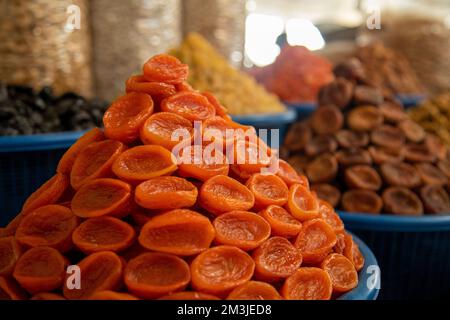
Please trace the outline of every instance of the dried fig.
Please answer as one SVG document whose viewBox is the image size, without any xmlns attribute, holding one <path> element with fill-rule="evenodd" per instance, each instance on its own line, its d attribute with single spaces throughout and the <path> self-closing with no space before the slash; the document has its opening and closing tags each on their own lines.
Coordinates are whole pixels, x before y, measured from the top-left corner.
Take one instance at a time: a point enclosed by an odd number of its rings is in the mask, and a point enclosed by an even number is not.
<svg viewBox="0 0 450 320">
<path fill-rule="evenodd" d="M 416 168 L 422 180 L 423 184 L 430 185 L 440 185 L 440 186 L 444 185 L 448 183 L 448 179 L 446 175 L 438 168 L 432 164 L 428 163 L 424 162 L 426 163 L 419 163 L 415 165 Z"/>
<path fill-rule="evenodd" d="M 388 101 L 385 101 L 384 103 L 379 106 L 379 108 L 383 116 L 385 121 L 391 123 L 395 124 L 400 122 L 408 118 L 408 117 L 404 110 L 402 105 L 400 104 Z"/>
<path fill-rule="evenodd" d="M 435 185 L 427 185 L 422 187 L 420 191 L 420 196 L 422 200 L 426 213 L 450 213 L 450 199 L 448 194 L 441 186 Z"/>
<path fill-rule="evenodd" d="M 446 158 L 448 149 L 439 137 L 433 134 L 429 133 L 426 134 L 426 135 L 424 144 L 427 146 L 431 153 L 436 155 L 439 160 L 442 160 Z"/>
<path fill-rule="evenodd" d="M 350 129 L 358 131 L 370 131 L 379 126 L 383 123 L 383 116 L 381 112 L 378 108 L 371 106 L 362 106 L 354 109 L 348 114 L 347 120 L 347 124 Z"/>
<path fill-rule="evenodd" d="M 336 154 L 336 158 L 340 166 L 346 167 L 354 165 L 368 165 L 372 164 L 372 160 L 370 155 L 368 151 L 364 150 L 364 149 L 353 148 L 351 149 L 347 149 L 339 150 Z"/>
<path fill-rule="evenodd" d="M 378 146 L 369 146 L 368 150 L 372 159 L 375 164 L 390 163 L 396 163 L 404 161 L 403 148 L 391 149 Z"/>
<path fill-rule="evenodd" d="M 335 133 L 335 138 L 341 148 L 356 148 L 365 147 L 369 142 L 369 137 L 367 133 L 366 132 L 362 132 L 347 130 L 339 130 L 339 131 Z"/>
<path fill-rule="evenodd" d="M 380 189 L 382 185 L 382 180 L 377 171 L 370 166 L 366 165 L 356 165 L 346 169 L 344 175 L 345 181 L 347 185 L 350 189 L 364 189 L 376 191 Z"/>
<path fill-rule="evenodd" d="M 353 97 L 356 105 L 372 105 L 377 106 L 383 103 L 384 99 L 382 92 L 377 88 L 371 86 L 361 85 L 357 85 L 354 90 L 354 95 Z"/>
<path fill-rule="evenodd" d="M 319 198 L 328 202 L 331 206 L 336 207 L 337 207 L 338 204 L 340 200 L 341 195 L 339 189 L 334 186 L 330 184 L 326 184 L 322 183 L 320 184 L 314 184 L 311 186 L 311 190 L 315 192 Z"/>
<path fill-rule="evenodd" d="M 409 188 L 413 188 L 417 187 L 421 185 L 421 178 L 414 166 L 406 163 L 383 163 L 380 167 L 381 174 L 383 179 L 385 183 L 391 186 L 399 186 Z"/>
<path fill-rule="evenodd" d="M 379 214 L 383 206 L 382 200 L 378 194 L 373 191 L 369 190 L 351 190 L 344 193 L 342 197 L 342 206 L 345 211 L 352 212 L 366 213 Z"/>
<path fill-rule="evenodd" d="M 313 183 L 330 182 L 336 177 L 338 169 L 338 164 L 336 159 L 333 155 L 329 154 L 324 154 L 314 159 L 312 162 L 310 162 L 306 168 L 306 174 L 312 184 Z"/>
<path fill-rule="evenodd" d="M 410 120 L 404 120 L 398 124 L 398 127 L 404 134 L 409 141 L 416 143 L 422 142 L 425 138 L 426 134 L 425 130 L 419 125 L 416 123 Z"/>
<path fill-rule="evenodd" d="M 373 144 L 393 149 L 397 149 L 403 146 L 405 142 L 405 137 L 402 131 L 394 126 L 388 125 L 381 125 L 373 130 L 371 134 L 371 140 Z"/>
<path fill-rule="evenodd" d="M 305 147 L 305 152 L 308 156 L 313 157 L 314 157 L 320 154 L 328 152 L 334 152 L 337 148 L 337 143 L 332 136 L 328 135 L 319 135 L 310 140 Z"/>
<path fill-rule="evenodd" d="M 312 131 L 308 122 L 304 121 L 299 122 L 292 124 L 292 125 L 287 133 L 284 141 L 284 145 L 292 152 L 297 152 L 302 150 L 310 140 L 312 137 Z"/>
<path fill-rule="evenodd" d="M 353 90 L 354 86 L 353 83 L 343 78 L 336 78 L 336 79 L 320 89 L 318 96 L 318 101 L 319 105 L 323 106 L 328 105 L 333 105 L 343 110 L 350 102 L 353 94 Z"/>
<path fill-rule="evenodd" d="M 401 215 L 423 215 L 423 207 L 422 203 L 419 198 L 415 193 L 408 189 L 403 187 L 389 187 L 383 192 L 382 197 L 384 204 L 384 209 L 387 213 L 391 213 Z"/>
<path fill-rule="evenodd" d="M 313 114 L 311 118 L 311 125 L 314 131 L 318 134 L 331 134 L 341 129 L 343 125 L 344 121 L 343 115 L 341 111 L 336 107 L 332 105 L 325 105 L 327 106 L 322 106 L 317 109 Z"/>
<path fill-rule="evenodd" d="M 436 156 L 430 152 L 429 148 L 424 144 L 407 144 L 404 148 L 404 153 L 405 159 L 409 162 L 433 162 L 436 160 Z"/>
</svg>

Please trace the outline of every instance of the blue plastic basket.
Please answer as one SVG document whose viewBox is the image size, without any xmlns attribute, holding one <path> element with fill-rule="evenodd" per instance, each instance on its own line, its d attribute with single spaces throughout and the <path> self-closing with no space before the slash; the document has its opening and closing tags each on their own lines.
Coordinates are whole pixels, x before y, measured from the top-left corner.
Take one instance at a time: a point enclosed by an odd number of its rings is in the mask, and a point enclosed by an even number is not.
<svg viewBox="0 0 450 320">
<path fill-rule="evenodd" d="M 6 225 L 21 209 L 22 205 L 26 198 L 47 180 L 54 175 L 59 160 L 64 153 L 84 132 L 66 132 L 62 133 L 43 134 L 26 136 L 0 137 L 0 226 Z"/>
<path fill-rule="evenodd" d="M 358 286 L 350 292 L 346 293 L 338 298 L 338 300 L 376 300 L 379 294 L 381 286 L 381 275 L 379 271 L 380 269 L 377 260 L 375 256 L 366 244 L 360 239 L 356 236 L 352 234 L 354 242 L 358 245 L 361 252 L 365 259 L 365 263 L 363 269 L 359 273 L 359 279 Z M 372 268 L 377 271 L 374 272 Z"/>
<path fill-rule="evenodd" d="M 317 109 L 317 104 L 313 102 L 307 102 L 303 103 L 294 104 L 290 103 L 286 103 L 286 106 L 290 109 L 295 111 L 297 115 L 297 119 L 299 120 L 303 120 L 311 116 L 313 112 Z"/>
<path fill-rule="evenodd" d="M 396 97 L 402 104 L 406 109 L 416 106 L 426 99 L 426 95 L 424 94 L 397 94 Z"/>
<path fill-rule="evenodd" d="M 347 228 L 360 237 L 371 248 L 378 259 L 382 272 L 382 281 L 383 285 L 380 295 L 380 299 L 437 299 L 450 298 L 450 216 L 435 216 L 413 217 L 386 215 L 372 215 L 361 213 L 355 213 L 339 212 Z"/>
<path fill-rule="evenodd" d="M 235 121 L 244 125 L 250 125 L 255 127 L 255 129 L 279 129 L 279 139 L 280 137 L 279 145 L 280 147 L 284 139 L 285 135 L 290 124 L 296 121 L 296 115 L 295 111 L 288 109 L 287 111 L 279 113 L 264 114 L 242 115 L 233 115 L 232 118 Z M 267 134 L 270 139 L 270 131 Z M 271 141 L 266 141 L 271 145 L 272 145 Z"/>
</svg>

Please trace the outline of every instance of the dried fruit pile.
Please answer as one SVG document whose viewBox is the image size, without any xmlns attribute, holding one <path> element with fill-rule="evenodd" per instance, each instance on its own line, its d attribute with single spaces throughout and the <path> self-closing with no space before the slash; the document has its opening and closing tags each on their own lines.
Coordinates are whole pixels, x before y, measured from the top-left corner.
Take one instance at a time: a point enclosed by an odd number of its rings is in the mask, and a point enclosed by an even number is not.
<svg viewBox="0 0 450 320">
<path fill-rule="evenodd" d="M 276 96 L 268 92 L 263 86 L 258 84 L 253 77 L 232 67 L 225 58 L 221 56 L 215 48 L 204 38 L 200 35 L 195 33 L 189 33 L 179 48 L 174 49 L 169 52 L 185 63 L 189 65 L 190 71 L 188 80 L 189 84 L 201 91 L 208 91 L 215 95 L 222 105 L 224 105 L 232 115 L 247 114 L 270 113 L 284 112 L 286 109 Z"/>
<path fill-rule="evenodd" d="M 249 72 L 271 92 L 275 94 L 283 101 L 291 103 L 316 102 L 318 92 L 320 88 L 333 80 L 332 65 L 324 58 L 313 53 L 303 46 L 293 46 L 285 45 L 282 49 L 280 54 L 272 65 L 260 68 L 254 68 Z"/>
<path fill-rule="evenodd" d="M 297 169 L 305 172 L 315 192 L 334 206 L 350 212 L 387 213 L 406 215 L 420 215 L 424 213 L 450 213 L 450 201 L 447 189 L 450 176 L 450 164 L 447 149 L 438 137 L 425 132 L 423 128 L 409 119 L 402 106 L 388 95 L 384 96 L 379 89 L 368 85 L 361 65 L 358 60 L 352 59 L 334 68 L 336 80 L 321 89 L 319 96 L 319 107 L 310 119 L 294 124 L 286 136 L 285 147 L 288 151 L 288 161 Z"/>
<path fill-rule="evenodd" d="M 358 286 L 358 272 L 364 266 L 364 258 L 332 207 L 312 194 L 305 176 L 300 176 L 285 162 L 280 159 L 276 174 L 260 174 L 260 169 L 269 164 L 262 160 L 256 163 L 242 162 L 234 164 L 226 158 L 221 162 L 177 163 L 173 153 L 171 135 L 175 129 L 184 129 L 191 134 L 194 120 L 202 121 L 204 136 L 208 126 L 219 130 L 244 127 L 232 121 L 212 95 L 195 91 L 185 84 L 189 68 L 172 56 L 161 55 L 151 58 L 144 66 L 143 75 L 132 77 L 127 81 L 127 94 L 114 101 L 104 116 L 104 131 L 93 129 L 77 141 L 60 160 L 56 175 L 30 196 L 23 206 L 22 212 L 0 233 L 0 298 L 20 299 L 30 297 L 35 299 L 238 299 L 331 299 Z M 263 147 L 263 143 L 253 144 L 250 138 L 231 140 L 232 154 L 241 157 L 236 148 L 241 145 L 247 153 Z M 77 264 L 81 271 L 81 288 L 71 287 L 77 284 L 65 270 L 68 264 Z M 187 157 L 196 156 L 188 134 Z M 230 146 L 230 141 L 222 140 L 221 147 Z"/>
</svg>

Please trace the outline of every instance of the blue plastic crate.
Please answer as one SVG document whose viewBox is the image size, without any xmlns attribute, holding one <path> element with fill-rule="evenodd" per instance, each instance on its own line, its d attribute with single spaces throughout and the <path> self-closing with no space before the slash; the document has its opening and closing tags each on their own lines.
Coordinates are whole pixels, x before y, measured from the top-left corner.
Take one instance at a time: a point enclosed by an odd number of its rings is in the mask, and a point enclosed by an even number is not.
<svg viewBox="0 0 450 320">
<path fill-rule="evenodd" d="M 64 153 L 84 132 L 66 132 L 62 133 L 43 134 L 26 136 L 0 137 L 0 227 L 5 225 L 20 212 L 23 203 L 29 195 L 55 174 L 56 168 L 60 158 Z"/>
<path fill-rule="evenodd" d="M 339 212 L 347 228 L 362 239 L 373 251 L 377 257 L 382 271 L 382 281 L 383 285 L 380 295 L 380 299 L 439 299 L 450 298 L 450 216 L 434 216 L 412 217 L 387 215 L 372 215 L 361 213 L 353 213 Z"/>
<path fill-rule="evenodd" d="M 289 109 L 294 110 L 297 114 L 297 120 L 303 120 L 309 118 L 314 112 L 317 108 L 317 104 L 313 102 L 308 102 L 310 103 L 297 103 L 299 104 L 286 103 Z"/>
<path fill-rule="evenodd" d="M 422 102 L 426 99 L 426 95 L 424 94 L 398 94 L 397 93 L 396 98 L 401 102 L 405 109 L 408 109 L 416 106 Z"/>
<path fill-rule="evenodd" d="M 280 141 L 278 142 L 280 147 L 288 130 L 289 125 L 296 121 L 296 115 L 295 111 L 288 109 L 287 111 L 278 113 L 264 114 L 240 115 L 232 115 L 233 120 L 244 125 L 250 125 L 257 129 L 278 129 Z M 269 145 L 273 145 L 270 141 L 266 141 Z M 270 133 L 268 132 L 268 136 L 270 139 Z"/>
</svg>

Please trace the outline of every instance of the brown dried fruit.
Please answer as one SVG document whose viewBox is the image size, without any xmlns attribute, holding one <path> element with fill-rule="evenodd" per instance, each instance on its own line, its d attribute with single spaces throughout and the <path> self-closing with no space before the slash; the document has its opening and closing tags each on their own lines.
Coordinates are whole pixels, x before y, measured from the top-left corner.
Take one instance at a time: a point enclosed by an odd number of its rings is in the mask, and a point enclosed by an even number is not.
<svg viewBox="0 0 450 320">
<path fill-rule="evenodd" d="M 423 207 L 422 203 L 419 198 L 415 193 L 408 189 L 403 187 L 389 187 L 383 192 L 382 197 L 384 204 L 384 209 L 387 213 L 391 213 L 401 215 L 423 215 Z"/>
<path fill-rule="evenodd" d="M 420 196 L 422 200 L 426 213 L 450 213 L 450 199 L 448 194 L 441 186 L 435 185 L 425 185 L 420 191 Z"/>
<path fill-rule="evenodd" d="M 380 189 L 382 185 L 382 181 L 379 175 L 376 170 L 369 166 L 365 165 L 356 165 L 345 170 L 345 181 L 348 187 L 352 189 L 363 189 L 372 190 L 376 191 Z"/>
<path fill-rule="evenodd" d="M 445 160 L 440 160 L 437 164 L 438 168 L 450 179 L 450 160 L 444 159 Z"/>
<path fill-rule="evenodd" d="M 376 214 L 380 213 L 383 206 L 382 200 L 378 194 L 373 191 L 369 190 L 352 190 L 345 192 L 342 198 L 342 206 L 345 211 L 352 212 L 371 213 Z"/>
<path fill-rule="evenodd" d="M 373 144 L 393 149 L 401 148 L 405 142 L 405 137 L 402 131 L 399 129 L 390 125 L 381 125 L 373 130 L 371 134 L 371 140 Z"/>
<path fill-rule="evenodd" d="M 306 170 L 306 174 L 309 179 L 311 183 L 316 183 L 327 182 L 331 181 L 336 177 L 338 169 L 338 164 L 336 159 L 333 155 L 329 154 L 325 154 L 316 158 L 308 164 Z"/>
<path fill-rule="evenodd" d="M 326 201 L 332 206 L 336 208 L 340 200 L 341 195 L 339 189 L 332 185 L 328 184 L 320 183 L 322 184 L 314 184 L 311 186 L 311 190 L 315 192 L 319 198 Z"/>
<path fill-rule="evenodd" d="M 299 174 L 303 174 L 305 171 L 307 166 L 310 161 L 308 157 L 304 155 L 296 155 L 289 157 L 287 161 Z"/>
<path fill-rule="evenodd" d="M 337 148 L 337 143 L 333 138 L 332 136 L 328 135 L 321 135 L 315 137 L 308 142 L 308 143 L 305 147 L 305 152 L 308 156 L 313 157 L 314 157 L 320 154 L 328 152 L 334 152 Z"/>
<path fill-rule="evenodd" d="M 336 77 L 342 77 L 354 81 L 365 81 L 366 76 L 365 73 L 364 68 L 359 59 L 353 57 L 349 59 L 336 65 L 333 72 Z"/>
<path fill-rule="evenodd" d="M 426 145 L 422 144 L 407 144 L 404 148 L 404 155 L 406 160 L 410 162 L 433 162 L 436 160 L 436 156 L 430 152 L 429 148 Z"/>
<path fill-rule="evenodd" d="M 368 151 L 367 151 L 363 149 L 354 148 L 350 149 L 346 149 L 340 150 L 336 153 L 336 158 L 340 166 L 346 167 L 356 165 L 364 165 L 364 164 L 368 165 L 372 164 L 372 160 L 370 155 Z"/>
<path fill-rule="evenodd" d="M 284 144 L 290 151 L 295 152 L 301 151 L 310 140 L 312 136 L 312 131 L 308 122 L 303 121 L 299 122 L 293 124 L 290 128 L 285 137 Z"/>
<path fill-rule="evenodd" d="M 335 133 L 335 138 L 341 148 L 356 148 L 365 147 L 369 142 L 369 136 L 366 132 L 362 132 L 347 130 L 339 130 L 339 131 Z"/>
<path fill-rule="evenodd" d="M 445 159 L 447 156 L 447 147 L 439 137 L 433 134 L 429 133 L 426 134 L 426 135 L 424 144 L 427 146 L 431 153 L 436 155 L 439 160 Z"/>
<path fill-rule="evenodd" d="M 321 106 L 329 105 L 333 105 L 341 109 L 345 108 L 350 102 L 353 94 L 353 83 L 343 78 L 336 78 L 336 79 L 320 89 L 318 96 L 318 101 Z"/>
<path fill-rule="evenodd" d="M 403 152 L 403 148 L 391 149 L 378 146 L 369 146 L 368 150 L 372 159 L 375 164 L 390 163 L 395 163 L 403 161 L 404 157 Z"/>
<path fill-rule="evenodd" d="M 362 106 L 354 109 L 349 113 L 347 119 L 347 123 L 350 129 L 358 131 L 370 131 L 379 126 L 383 123 L 383 116 L 381 112 L 378 108 L 371 106 Z"/>
<path fill-rule="evenodd" d="M 407 188 L 413 188 L 417 187 L 421 185 L 421 178 L 416 169 L 412 165 L 405 163 L 383 163 L 380 168 L 381 174 L 386 184 L 393 186 L 399 186 Z"/>
<path fill-rule="evenodd" d="M 395 124 L 400 122 L 408 118 L 408 117 L 401 104 L 389 101 L 385 101 L 384 103 L 379 106 L 379 108 L 383 116 L 385 121 L 391 123 Z"/>
<path fill-rule="evenodd" d="M 424 129 L 421 126 L 414 122 L 410 120 L 404 120 L 398 124 L 398 128 L 402 131 L 407 139 L 412 142 L 417 143 L 421 142 L 425 139 L 426 133 Z"/>
<path fill-rule="evenodd" d="M 367 105 L 365 104 L 377 106 L 383 103 L 384 99 L 382 92 L 378 89 L 374 87 L 370 86 L 361 85 L 357 85 L 354 90 L 354 97 L 353 97 L 356 104 L 357 105 Z"/>
<path fill-rule="evenodd" d="M 314 131 L 318 134 L 331 134 L 341 129 L 343 125 L 344 121 L 343 115 L 341 111 L 336 107 L 332 105 L 325 105 L 327 106 L 322 106 L 317 109 L 313 114 L 311 118 L 311 125 Z"/>
<path fill-rule="evenodd" d="M 448 183 L 448 179 L 446 175 L 438 168 L 432 164 L 428 163 L 424 162 L 426 163 L 419 163 L 415 165 L 416 168 L 422 180 L 423 184 L 430 185 L 440 185 L 440 186 L 444 185 Z"/>
</svg>

